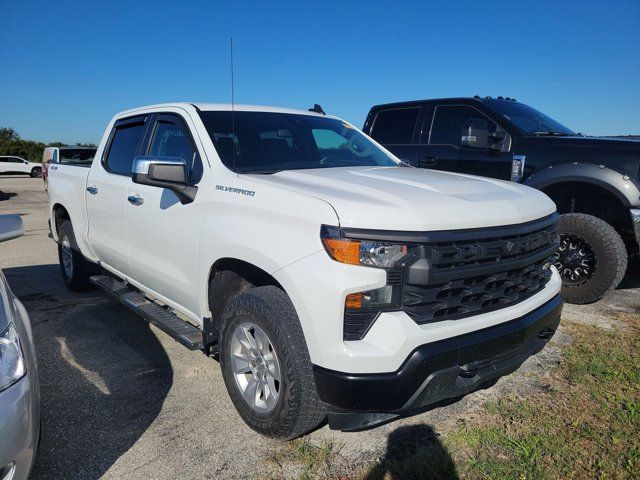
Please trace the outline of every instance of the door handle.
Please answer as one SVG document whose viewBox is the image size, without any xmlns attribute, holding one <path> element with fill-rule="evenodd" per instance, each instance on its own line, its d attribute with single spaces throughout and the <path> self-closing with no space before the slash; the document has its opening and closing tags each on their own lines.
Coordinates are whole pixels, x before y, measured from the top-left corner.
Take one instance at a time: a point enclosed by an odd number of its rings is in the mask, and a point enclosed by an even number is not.
<svg viewBox="0 0 640 480">
<path fill-rule="evenodd" d="M 419 165 L 422 166 L 432 166 L 437 165 L 438 161 L 438 157 L 436 156 L 421 156 L 419 159 Z"/>
<path fill-rule="evenodd" d="M 91 194 L 94 195 L 98 193 L 98 188 L 95 186 L 89 186 L 85 189 Z"/>
<path fill-rule="evenodd" d="M 143 198 L 140 197 L 136 195 L 131 195 L 127 197 L 127 200 L 133 205 L 134 205 L 138 206 L 143 204 L 144 202 Z"/>
</svg>

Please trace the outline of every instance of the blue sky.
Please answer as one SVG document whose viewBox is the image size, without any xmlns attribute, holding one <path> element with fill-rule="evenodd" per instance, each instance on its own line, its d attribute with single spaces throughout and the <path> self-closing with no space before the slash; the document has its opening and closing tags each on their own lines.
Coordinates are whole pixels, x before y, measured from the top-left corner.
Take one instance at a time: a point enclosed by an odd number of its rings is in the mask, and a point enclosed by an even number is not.
<svg viewBox="0 0 640 480">
<path fill-rule="evenodd" d="M 168 101 L 230 101 L 229 37 L 233 35 L 235 48 L 236 102 L 306 108 L 318 102 L 328 111 L 361 126 L 371 105 L 384 102 L 449 96 L 496 95 L 512 96 L 547 113 L 574 129 L 591 135 L 640 133 L 640 1 L 633 0 L 617 2 L 565 1 L 561 2 L 419 1 L 291 1 L 108 1 L 18 1 L 5 2 L 0 11 L 0 126 L 14 127 L 25 139 L 97 142 L 111 115 L 131 107 Z"/>
</svg>

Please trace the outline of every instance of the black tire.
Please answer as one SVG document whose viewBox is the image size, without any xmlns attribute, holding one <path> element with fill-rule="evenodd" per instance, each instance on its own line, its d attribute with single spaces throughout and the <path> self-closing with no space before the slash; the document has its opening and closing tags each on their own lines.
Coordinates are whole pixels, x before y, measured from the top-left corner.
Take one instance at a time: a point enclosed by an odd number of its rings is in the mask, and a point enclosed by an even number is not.
<svg viewBox="0 0 640 480">
<path fill-rule="evenodd" d="M 585 304 L 594 302 L 602 298 L 608 290 L 615 289 L 623 279 L 627 268 L 627 252 L 623 240 L 613 227 L 603 220 L 591 215 L 573 213 L 561 215 L 558 224 L 558 230 L 562 240 L 573 239 L 586 242 L 587 247 L 592 249 L 595 258 L 594 267 L 590 269 L 590 276 L 582 281 L 571 281 L 570 276 L 570 270 L 560 271 L 563 280 L 562 293 L 567 303 L 580 304 Z"/>
<path fill-rule="evenodd" d="M 91 288 L 90 277 L 99 273 L 100 269 L 97 265 L 87 260 L 82 254 L 78 248 L 75 238 L 71 222 L 67 220 L 62 223 L 58 230 L 58 250 L 59 260 L 63 281 L 70 290 L 76 292 L 84 291 Z M 67 240 L 71 251 L 70 253 L 71 265 L 70 269 L 65 268 L 63 250 L 67 245 Z"/>
<path fill-rule="evenodd" d="M 238 295 L 229 302 L 222 317 L 220 361 L 223 376 L 227 389 L 237 411 L 248 426 L 263 435 L 284 440 L 295 438 L 317 427 L 326 418 L 326 407 L 317 394 L 311 363 L 302 329 L 294 308 L 286 294 L 280 289 L 274 286 L 265 286 L 250 289 Z M 278 399 L 272 410 L 266 413 L 258 412 L 245 401 L 231 367 L 232 339 L 234 329 L 246 322 L 250 322 L 261 328 L 266 334 L 274 349 L 280 364 L 281 377 Z"/>
<path fill-rule="evenodd" d="M 35 167 L 31 170 L 30 175 L 33 178 L 37 178 L 42 176 L 42 168 L 40 167 Z"/>
</svg>

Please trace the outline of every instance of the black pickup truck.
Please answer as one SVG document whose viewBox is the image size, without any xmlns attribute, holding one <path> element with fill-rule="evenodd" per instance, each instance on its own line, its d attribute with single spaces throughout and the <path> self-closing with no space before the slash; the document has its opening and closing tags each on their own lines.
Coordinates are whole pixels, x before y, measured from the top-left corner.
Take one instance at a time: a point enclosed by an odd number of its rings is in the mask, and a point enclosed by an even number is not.
<svg viewBox="0 0 640 480">
<path fill-rule="evenodd" d="M 626 271 L 629 257 L 637 261 L 640 239 L 640 140 L 599 137 L 589 137 L 574 131 L 535 109 L 510 98 L 470 97 L 412 101 L 375 106 L 370 110 L 363 130 L 407 163 L 415 167 L 437 169 L 519 182 L 541 190 L 554 200 L 561 217 L 559 224 L 562 245 L 556 255 L 556 265 L 563 279 L 563 295 L 571 303 L 589 303 L 597 300 L 620 283 Z"/>
</svg>

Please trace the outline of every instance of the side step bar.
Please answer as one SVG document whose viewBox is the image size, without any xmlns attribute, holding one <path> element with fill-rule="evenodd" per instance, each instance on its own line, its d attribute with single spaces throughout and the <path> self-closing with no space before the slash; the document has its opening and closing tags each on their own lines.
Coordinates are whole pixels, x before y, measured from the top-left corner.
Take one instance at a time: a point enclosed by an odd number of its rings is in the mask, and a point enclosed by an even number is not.
<svg viewBox="0 0 640 480">
<path fill-rule="evenodd" d="M 199 350 L 205 347 L 203 332 L 199 329 L 157 304 L 149 300 L 141 293 L 113 277 L 106 275 L 97 275 L 90 278 L 92 284 L 114 296 L 124 305 L 172 337 L 190 350 Z"/>
</svg>

